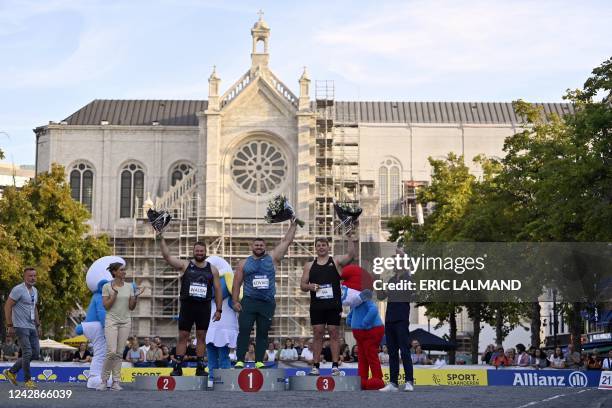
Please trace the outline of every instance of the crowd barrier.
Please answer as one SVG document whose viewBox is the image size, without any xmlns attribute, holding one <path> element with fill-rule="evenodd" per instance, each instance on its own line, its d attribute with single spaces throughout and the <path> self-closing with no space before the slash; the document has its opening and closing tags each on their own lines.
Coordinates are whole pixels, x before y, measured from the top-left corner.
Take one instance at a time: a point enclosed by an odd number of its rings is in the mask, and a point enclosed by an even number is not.
<svg viewBox="0 0 612 408">
<path fill-rule="evenodd" d="M 418 367 L 414 369 L 414 383 L 418 386 L 495 386 L 536 387 L 596 387 L 600 384 L 601 371 L 583 371 L 563 369 L 556 370 L 548 369 L 541 370 L 508 368 L 502 369 L 496 369 L 485 366 L 445 366 L 440 368 L 429 366 L 425 368 Z M 89 366 L 85 364 L 44 365 L 39 363 L 35 363 L 31 368 L 33 378 L 40 382 L 86 382 L 89 375 Z M 133 382 L 135 376 L 141 375 L 148 376 L 161 376 L 170 374 L 172 368 L 144 367 L 134 367 L 124 366 L 121 372 L 122 382 Z M 307 375 L 309 367 L 283 367 L 287 377 Z M 341 368 L 345 376 L 358 376 L 356 365 L 348 368 Z M 8 381 L 1 373 L 4 368 L 9 368 L 8 364 L 1 364 L 0 368 L 0 382 Z M 389 367 L 383 367 L 384 382 L 389 382 Z M 195 375 L 195 368 L 184 368 L 184 375 Z M 331 368 L 321 368 L 321 376 L 331 375 Z M 401 369 L 399 382 L 404 383 L 403 371 Z M 18 376 L 18 380 L 23 381 L 22 372 Z"/>
</svg>

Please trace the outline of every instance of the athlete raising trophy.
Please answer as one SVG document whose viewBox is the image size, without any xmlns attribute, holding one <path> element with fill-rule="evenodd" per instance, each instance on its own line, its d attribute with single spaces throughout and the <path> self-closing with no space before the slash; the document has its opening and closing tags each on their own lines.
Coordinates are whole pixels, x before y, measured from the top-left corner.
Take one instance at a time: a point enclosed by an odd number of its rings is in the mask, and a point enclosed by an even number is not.
<svg viewBox="0 0 612 408">
<path fill-rule="evenodd" d="M 340 281 L 341 268 L 351 262 L 355 257 L 356 253 L 354 244 L 358 239 L 351 233 L 348 238 L 347 255 L 330 256 L 330 241 L 326 238 L 316 238 L 315 243 L 316 258 L 304 265 L 300 285 L 301 291 L 310 292 L 310 317 L 313 330 L 313 367 L 308 375 L 319 375 L 320 362 L 323 339 L 326 327 L 329 333 L 332 358 L 332 375 L 340 375 L 339 364 L 339 331 L 342 309 Z"/>
<path fill-rule="evenodd" d="M 188 261 L 172 257 L 162 234 L 160 234 L 160 244 L 162 255 L 167 263 L 181 273 L 180 278 L 180 307 L 178 325 L 179 335 L 176 347 L 176 358 L 177 362 L 171 376 L 182 376 L 182 365 L 192 327 L 195 323 L 197 340 L 196 349 L 197 361 L 196 376 L 207 376 L 204 364 L 204 356 L 206 345 L 205 339 L 211 318 L 211 303 L 214 287 L 214 294 L 216 309 L 212 320 L 217 321 L 221 320 L 222 306 L 222 293 L 219 273 L 216 267 L 206 261 L 206 248 L 203 242 L 196 242 L 193 247 L 193 258 Z"/>
<path fill-rule="evenodd" d="M 291 220 L 291 224 L 285 235 L 277 246 L 268 254 L 266 250 L 266 242 L 261 238 L 255 238 L 251 244 L 252 255 L 239 263 L 235 272 L 232 290 L 233 309 L 239 313 L 239 331 L 237 343 L 237 362 L 234 368 L 244 368 L 244 363 L 250 336 L 253 326 L 256 325 L 255 336 L 256 341 L 255 354 L 256 368 L 264 368 L 263 358 L 268 345 L 268 335 L 275 309 L 275 275 L 276 269 L 286 253 L 295 236 L 297 225 L 303 223 L 296 218 L 292 208 L 284 196 L 278 196 L 270 202 L 267 211 L 266 220 L 273 223 Z M 239 300 L 240 290 L 244 283 L 243 300 Z"/>
</svg>

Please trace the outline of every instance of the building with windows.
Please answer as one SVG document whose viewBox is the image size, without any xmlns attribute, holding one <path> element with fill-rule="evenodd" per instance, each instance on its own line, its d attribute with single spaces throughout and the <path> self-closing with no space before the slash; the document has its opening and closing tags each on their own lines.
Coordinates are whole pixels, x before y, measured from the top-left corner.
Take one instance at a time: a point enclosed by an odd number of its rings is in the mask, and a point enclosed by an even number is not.
<svg viewBox="0 0 612 408">
<path fill-rule="evenodd" d="M 427 157 L 442 158 L 452 151 L 471 159 L 478 154 L 501 157 L 504 138 L 516 132 L 519 122 L 510 103 L 337 101 L 333 81 L 312 81 L 306 69 L 296 81 L 297 94 L 270 69 L 270 26 L 260 17 L 251 30 L 252 42 L 251 67 L 222 92 L 221 80 L 215 70 L 210 74 L 207 100 L 95 100 L 60 121 L 36 128 L 36 172 L 47 171 L 54 162 L 65 165 L 73 196 L 91 211 L 91 224 L 95 233 L 109 233 L 115 253 L 128 261 L 129 275 L 150 289 L 138 304 L 134 326 L 137 335 L 175 336 L 176 328 L 173 318 L 178 312 L 178 274 L 164 263 L 152 230 L 143 218 L 147 207 L 170 209 L 175 219 L 166 234 L 172 251 L 178 256 L 187 258 L 196 239 L 206 241 L 208 253 L 223 256 L 234 265 L 249 254 L 249 241 L 256 236 L 265 237 L 272 247 L 288 226 L 263 222 L 267 202 L 277 194 L 285 194 L 307 226 L 300 230 L 277 274 L 277 309 L 272 336 L 305 336 L 311 333 L 308 315 L 308 294 L 299 290 L 302 264 L 314 256 L 313 243 L 315 236 L 334 236 L 334 251 L 343 252 L 344 242 L 336 228 L 332 204 L 335 200 L 359 203 L 364 210 L 360 225 L 361 241 L 384 241 L 386 218 L 406 214 L 416 216 L 416 190 L 429 182 L 432 173 Z M 567 104 L 541 104 L 545 111 L 562 114 L 570 108 Z M 480 169 L 473 166 L 472 171 L 479 175 Z"/>
<path fill-rule="evenodd" d="M 19 166 L 7 163 L 0 163 L 0 197 L 1 199 L 4 188 L 12 186 L 20 188 L 31 179 L 35 176 L 34 166 L 28 165 L 23 165 Z"/>
</svg>

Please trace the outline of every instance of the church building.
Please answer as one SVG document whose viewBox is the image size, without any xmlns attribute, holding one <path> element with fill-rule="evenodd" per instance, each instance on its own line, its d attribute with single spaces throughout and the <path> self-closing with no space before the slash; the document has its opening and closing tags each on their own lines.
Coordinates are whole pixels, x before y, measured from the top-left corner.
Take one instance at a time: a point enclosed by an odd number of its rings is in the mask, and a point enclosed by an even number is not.
<svg viewBox="0 0 612 408">
<path fill-rule="evenodd" d="M 95 100 L 58 122 L 36 128 L 36 172 L 48 171 L 53 163 L 64 165 L 74 199 L 81 202 L 91 213 L 92 232 L 109 234 L 114 253 L 128 261 L 128 277 L 149 288 L 134 311 L 134 334 L 175 337 L 178 308 L 178 274 L 163 261 L 155 235 L 145 219 L 147 208 L 169 209 L 174 218 L 165 235 L 174 255 L 189 258 L 195 240 L 206 241 L 208 253 L 223 256 L 234 266 L 250 254 L 249 243 L 256 236 L 265 238 L 271 248 L 285 233 L 288 224 L 267 224 L 263 219 L 268 201 L 277 194 L 285 194 L 305 223 L 277 273 L 277 308 L 270 336 L 311 336 L 308 308 L 309 295 L 298 288 L 303 264 L 314 256 L 314 237 L 332 236 L 336 253 L 342 253 L 345 244 L 331 205 L 338 201 L 358 203 L 364 210 L 359 233 L 360 241 L 384 242 L 386 219 L 396 215 L 416 215 L 428 210 L 416 204 L 416 190 L 430 181 L 431 169 L 427 157 L 442 158 L 450 152 L 465 156 L 468 162 L 478 154 L 501 158 L 504 139 L 520 130 L 520 122 L 509 103 L 336 101 L 333 81 L 312 81 L 306 67 L 299 78 L 280 80 L 270 66 L 270 28 L 261 16 L 251 29 L 252 45 L 251 66 L 226 89 L 215 70 L 210 74 L 207 100 Z M 541 104 L 545 112 L 563 114 L 572 108 L 566 103 Z M 480 175 L 480 169 L 472 167 L 473 174 Z"/>
</svg>

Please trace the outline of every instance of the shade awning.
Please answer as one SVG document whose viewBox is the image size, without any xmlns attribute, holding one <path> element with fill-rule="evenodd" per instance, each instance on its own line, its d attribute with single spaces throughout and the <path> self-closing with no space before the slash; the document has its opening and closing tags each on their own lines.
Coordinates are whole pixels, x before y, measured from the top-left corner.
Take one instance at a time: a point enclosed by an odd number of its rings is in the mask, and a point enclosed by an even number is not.
<svg viewBox="0 0 612 408">
<path fill-rule="evenodd" d="M 63 340 L 62 341 L 61 343 L 66 344 L 72 346 L 78 346 L 82 343 L 88 343 L 88 338 L 83 335 L 79 335 L 74 337 Z"/>
<path fill-rule="evenodd" d="M 56 341 L 48 338 L 44 340 L 40 340 L 39 343 L 41 349 L 46 348 L 46 349 L 67 350 L 73 351 L 77 350 L 76 348 Z"/>
<path fill-rule="evenodd" d="M 456 349 L 456 344 L 448 341 L 431 333 L 419 328 L 413 331 L 410 331 L 409 337 L 409 341 L 417 340 L 423 350 L 434 350 L 445 351 L 452 350 Z"/>
</svg>

